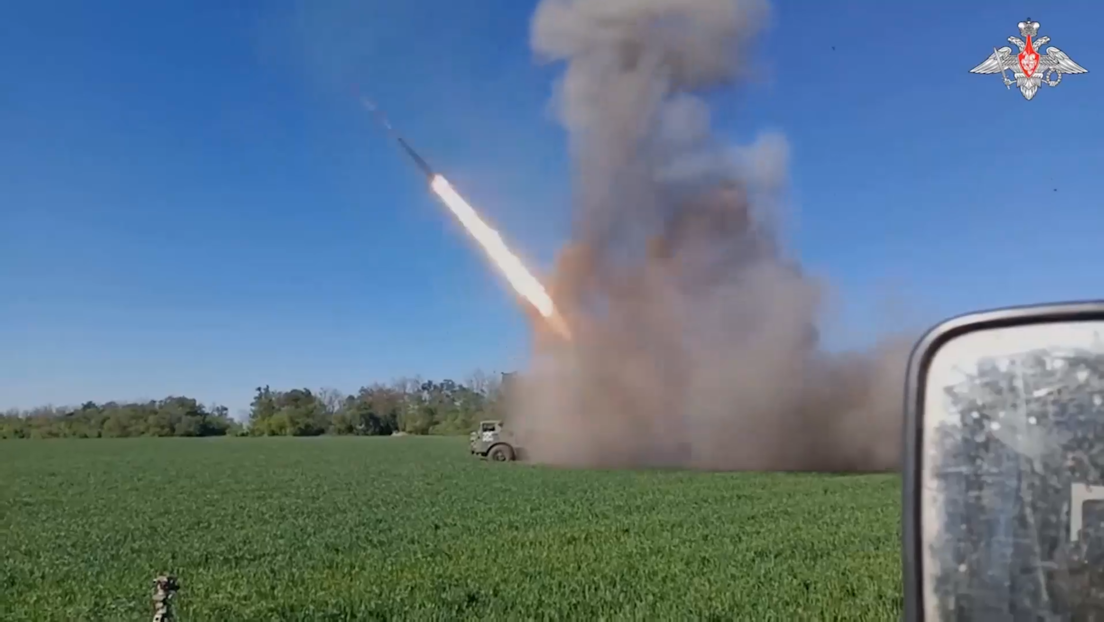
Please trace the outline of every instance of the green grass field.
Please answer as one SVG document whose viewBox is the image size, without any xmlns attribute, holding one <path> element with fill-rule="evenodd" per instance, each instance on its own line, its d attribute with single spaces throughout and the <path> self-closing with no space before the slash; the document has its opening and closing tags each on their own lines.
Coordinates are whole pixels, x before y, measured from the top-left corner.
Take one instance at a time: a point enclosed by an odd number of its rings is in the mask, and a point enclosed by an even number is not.
<svg viewBox="0 0 1104 622">
<path fill-rule="evenodd" d="M 150 620 L 152 578 L 164 570 L 178 574 L 182 585 L 175 609 L 180 622 L 207 620 L 540 619 L 893 620 L 902 610 L 899 540 L 899 479 L 894 476 L 846 476 L 655 471 L 573 471 L 518 464 L 492 464 L 470 457 L 461 438 L 398 438 L 226 439 L 57 440 L 0 442 L 0 539 L 0 616 L 5 620 Z"/>
</svg>

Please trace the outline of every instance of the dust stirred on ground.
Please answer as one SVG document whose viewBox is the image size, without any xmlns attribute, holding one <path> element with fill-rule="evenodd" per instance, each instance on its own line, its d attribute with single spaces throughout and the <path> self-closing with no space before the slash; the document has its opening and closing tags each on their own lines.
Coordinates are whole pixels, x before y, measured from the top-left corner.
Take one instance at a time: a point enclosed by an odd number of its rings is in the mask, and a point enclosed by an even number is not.
<svg viewBox="0 0 1104 622">
<path fill-rule="evenodd" d="M 573 161 L 575 216 L 573 237 L 559 259 L 551 285 L 553 295 L 576 334 L 572 344 L 538 339 L 533 361 L 509 414 L 533 461 L 578 466 L 684 466 L 707 469 L 864 471 L 897 467 L 902 386 L 908 343 L 890 342 L 863 354 L 829 355 L 819 348 L 816 328 L 823 287 L 784 256 L 778 244 L 774 218 L 786 189 L 787 145 L 780 135 L 764 135 L 748 147 L 728 147 L 711 135 L 709 109 L 697 94 L 737 83 L 752 70 L 752 45 L 768 16 L 767 4 L 753 0 L 542 0 L 532 20 L 532 45 L 538 57 L 567 66 L 556 92 L 556 109 L 569 135 Z"/>
</svg>

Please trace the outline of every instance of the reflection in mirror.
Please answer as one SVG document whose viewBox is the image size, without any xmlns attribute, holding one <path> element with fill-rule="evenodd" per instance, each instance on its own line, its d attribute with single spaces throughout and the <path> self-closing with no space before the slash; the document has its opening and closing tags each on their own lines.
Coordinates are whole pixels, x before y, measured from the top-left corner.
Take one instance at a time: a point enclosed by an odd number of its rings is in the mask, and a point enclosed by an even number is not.
<svg viewBox="0 0 1104 622">
<path fill-rule="evenodd" d="M 923 434 L 921 485 L 921 557 L 925 620 L 1104 620 L 1104 321 L 1023 325 L 970 332 L 946 342 L 932 357 L 923 389 Z"/>
</svg>

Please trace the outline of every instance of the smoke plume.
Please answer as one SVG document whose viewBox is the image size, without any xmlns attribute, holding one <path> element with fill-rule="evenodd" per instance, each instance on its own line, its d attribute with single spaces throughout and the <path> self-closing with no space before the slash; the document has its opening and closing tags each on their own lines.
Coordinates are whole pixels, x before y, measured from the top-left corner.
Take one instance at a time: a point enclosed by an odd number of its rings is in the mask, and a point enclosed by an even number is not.
<svg viewBox="0 0 1104 622">
<path fill-rule="evenodd" d="M 787 187 L 787 143 L 780 135 L 764 135 L 748 147 L 727 147 L 711 133 L 709 110 L 700 94 L 739 83 L 752 66 L 751 47 L 768 16 L 768 5 L 756 0 L 542 0 L 532 20 L 532 46 L 540 58 L 566 66 L 555 97 L 556 111 L 568 133 L 573 165 L 575 219 L 572 240 L 561 253 L 550 284 L 553 296 L 575 333 L 574 340 L 538 339 L 533 360 L 511 405 L 510 418 L 533 461 L 576 466 L 677 466 L 711 469 L 864 471 L 893 469 L 897 466 L 902 389 L 908 342 L 885 343 L 871 352 L 845 355 L 826 354 L 818 345 L 817 321 L 822 306 L 823 286 L 786 258 L 778 242 L 776 217 Z"/>
</svg>

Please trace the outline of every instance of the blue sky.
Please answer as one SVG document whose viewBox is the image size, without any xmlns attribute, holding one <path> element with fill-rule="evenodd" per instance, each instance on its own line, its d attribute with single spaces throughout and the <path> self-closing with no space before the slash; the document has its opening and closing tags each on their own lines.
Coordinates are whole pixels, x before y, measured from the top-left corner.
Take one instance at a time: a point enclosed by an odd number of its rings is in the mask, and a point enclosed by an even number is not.
<svg viewBox="0 0 1104 622">
<path fill-rule="evenodd" d="M 476 367 L 495 372 L 525 365 L 527 322 L 495 273 L 351 95 L 354 82 L 375 96 L 397 125 L 535 267 L 548 266 L 566 235 L 570 211 L 565 139 L 546 107 L 557 68 L 535 64 L 527 44 L 532 1 L 500 0 L 373 2 L 192 2 L 175 6 L 109 1 L 6 3 L 0 15 L 0 408 L 184 394 L 244 409 L 256 385 L 354 388 L 403 375 L 461 378 Z M 972 308 L 1102 296 L 1101 254 L 1104 147 L 1104 48 L 1099 43 L 1104 3 L 969 2 L 880 3 L 854 1 L 788 3 L 775 9 L 772 28 L 760 45 L 755 83 L 713 98 L 718 129 L 733 141 L 748 141 L 762 129 L 782 131 L 792 146 L 792 203 L 787 236 L 789 247 L 834 288 L 825 329 L 834 348 L 866 344 L 884 330 L 925 325 Z M 967 74 L 1029 16 L 1090 74 L 1074 76 L 1027 103 L 997 77 Z"/>
</svg>

